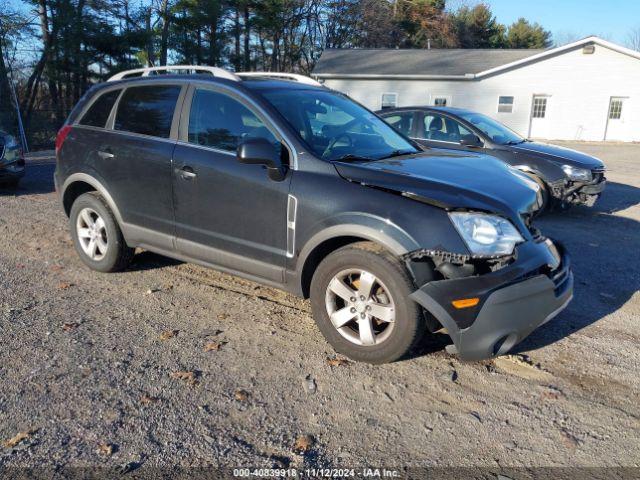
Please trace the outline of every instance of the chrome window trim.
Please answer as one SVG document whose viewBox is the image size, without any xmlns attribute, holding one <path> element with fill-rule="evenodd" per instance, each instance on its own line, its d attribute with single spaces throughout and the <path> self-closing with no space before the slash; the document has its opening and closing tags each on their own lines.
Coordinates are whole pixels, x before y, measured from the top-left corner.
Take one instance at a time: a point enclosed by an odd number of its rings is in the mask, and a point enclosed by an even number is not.
<svg viewBox="0 0 640 480">
<path fill-rule="evenodd" d="M 236 152 L 203 145 L 196 144 L 184 141 L 185 140 L 178 140 L 177 145 L 196 148 L 199 149 L 216 153 L 224 154 L 235 157 L 236 156 Z"/>
<path fill-rule="evenodd" d="M 120 135 L 134 137 L 142 139 L 162 141 L 162 142 L 174 144 L 176 143 L 176 139 L 159 137 L 131 132 L 109 129 L 102 129 L 98 127 L 94 127 L 79 125 L 74 125 L 73 128 L 80 128 L 112 133 Z"/>
</svg>

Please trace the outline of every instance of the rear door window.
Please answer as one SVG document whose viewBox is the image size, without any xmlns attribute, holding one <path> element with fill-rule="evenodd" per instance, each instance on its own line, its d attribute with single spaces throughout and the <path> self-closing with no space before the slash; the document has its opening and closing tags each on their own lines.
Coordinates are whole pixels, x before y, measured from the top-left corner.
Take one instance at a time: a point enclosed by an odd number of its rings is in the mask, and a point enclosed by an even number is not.
<svg viewBox="0 0 640 480">
<path fill-rule="evenodd" d="M 121 88 L 104 93 L 97 98 L 84 115 L 79 123 L 82 125 L 104 128 L 112 109 L 114 103 L 121 92 Z"/>
<path fill-rule="evenodd" d="M 466 135 L 471 135 L 472 133 L 460 123 L 448 117 L 442 115 L 429 113 L 430 114 L 425 114 L 421 138 L 429 140 L 440 141 L 455 143 L 459 142 L 462 137 Z"/>
<path fill-rule="evenodd" d="M 127 88 L 119 102 L 114 128 L 118 130 L 164 138 L 169 138 L 173 116 L 181 87 L 177 85 L 147 85 Z"/>
</svg>

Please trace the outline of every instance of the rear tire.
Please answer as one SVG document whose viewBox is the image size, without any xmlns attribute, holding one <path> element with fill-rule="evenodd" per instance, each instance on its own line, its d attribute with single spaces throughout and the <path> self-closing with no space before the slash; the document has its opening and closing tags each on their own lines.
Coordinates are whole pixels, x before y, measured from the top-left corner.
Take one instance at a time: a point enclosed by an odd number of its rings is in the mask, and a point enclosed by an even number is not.
<svg viewBox="0 0 640 480">
<path fill-rule="evenodd" d="M 326 257 L 317 268 L 311 281 L 311 302 L 314 319 L 325 338 L 336 351 L 354 360 L 375 364 L 392 362 L 404 356 L 421 340 L 426 327 L 421 308 L 408 297 L 415 289 L 407 270 L 399 259 L 372 242 L 361 242 L 342 247 Z"/>
<path fill-rule="evenodd" d="M 112 212 L 102 197 L 97 192 L 89 192 L 78 197 L 72 205 L 69 219 L 71 232 L 76 250 L 81 260 L 91 269 L 102 272 L 114 272 L 126 269 L 134 255 L 134 249 L 127 246 L 120 228 Z"/>
</svg>

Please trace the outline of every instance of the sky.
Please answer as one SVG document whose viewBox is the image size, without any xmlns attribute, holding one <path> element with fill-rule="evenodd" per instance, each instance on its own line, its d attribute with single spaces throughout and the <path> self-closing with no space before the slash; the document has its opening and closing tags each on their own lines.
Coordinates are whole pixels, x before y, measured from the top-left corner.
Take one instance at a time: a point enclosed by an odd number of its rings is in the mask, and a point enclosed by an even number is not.
<svg viewBox="0 0 640 480">
<path fill-rule="evenodd" d="M 509 25 L 520 17 L 524 17 L 531 22 L 537 22 L 554 35 L 554 40 L 562 42 L 566 36 L 581 38 L 591 35 L 597 35 L 616 43 L 624 44 L 631 29 L 640 28 L 640 0 L 485 0 L 500 23 Z"/>
</svg>

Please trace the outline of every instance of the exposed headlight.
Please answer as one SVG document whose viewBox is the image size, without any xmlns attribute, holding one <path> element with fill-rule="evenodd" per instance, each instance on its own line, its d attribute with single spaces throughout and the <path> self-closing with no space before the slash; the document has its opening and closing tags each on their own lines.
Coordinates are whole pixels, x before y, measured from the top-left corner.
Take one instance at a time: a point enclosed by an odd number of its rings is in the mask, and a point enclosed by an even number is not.
<svg viewBox="0 0 640 480">
<path fill-rule="evenodd" d="M 582 181 L 587 182 L 592 180 L 592 174 L 590 170 L 571 166 L 572 165 L 563 165 L 562 169 L 569 179 L 573 181 Z"/>
<path fill-rule="evenodd" d="M 481 213 L 465 212 L 451 212 L 449 215 L 455 227 L 471 252 L 475 255 L 507 255 L 512 253 L 516 244 L 523 242 L 524 240 L 512 223 L 505 219 L 495 215 Z"/>
</svg>

